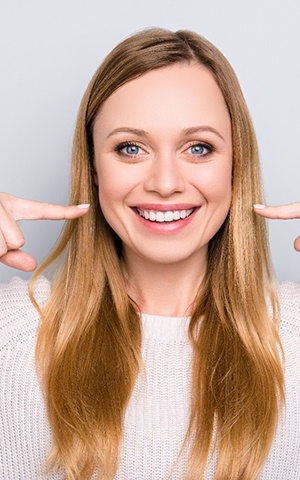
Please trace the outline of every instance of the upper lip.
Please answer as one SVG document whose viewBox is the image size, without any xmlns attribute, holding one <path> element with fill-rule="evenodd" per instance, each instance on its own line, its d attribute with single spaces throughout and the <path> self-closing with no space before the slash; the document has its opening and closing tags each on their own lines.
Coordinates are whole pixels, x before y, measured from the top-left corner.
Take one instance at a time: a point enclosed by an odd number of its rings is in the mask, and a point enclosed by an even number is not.
<svg viewBox="0 0 300 480">
<path fill-rule="evenodd" d="M 138 204 L 133 207 L 133 208 L 137 208 L 141 210 L 150 211 L 160 211 L 160 212 L 188 210 L 191 209 L 196 208 L 200 205 L 196 205 L 191 203 L 169 204 L 160 204 L 148 203 L 146 204 Z"/>
</svg>

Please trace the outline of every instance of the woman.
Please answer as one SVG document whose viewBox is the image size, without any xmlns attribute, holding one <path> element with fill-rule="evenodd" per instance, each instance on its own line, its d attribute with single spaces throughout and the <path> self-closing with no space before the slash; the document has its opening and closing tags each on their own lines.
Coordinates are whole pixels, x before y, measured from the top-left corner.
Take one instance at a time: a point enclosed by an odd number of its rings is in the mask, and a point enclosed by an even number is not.
<svg viewBox="0 0 300 480">
<path fill-rule="evenodd" d="M 28 218 L 78 218 L 67 223 L 56 249 L 34 276 L 31 286 L 31 299 L 38 311 L 29 303 L 28 286 L 19 280 L 2 287 L 3 335 L 0 349 L 3 353 L 2 376 L 6 381 L 2 394 L 2 478 L 133 479 L 294 479 L 300 471 L 299 340 L 297 321 L 300 313 L 299 287 L 285 284 L 279 292 L 281 312 L 272 278 L 265 225 L 262 216 L 288 218 L 300 216 L 299 204 L 279 207 L 263 207 L 257 148 L 250 117 L 234 72 L 220 52 L 202 37 L 187 31 L 172 32 L 158 29 L 143 31 L 125 40 L 111 52 L 94 76 L 83 99 L 78 116 L 73 154 L 71 204 L 80 206 L 66 207 L 40 204 L 2 195 L 2 262 L 31 271 L 36 261 L 18 249 L 24 241 L 15 221 Z M 52 285 L 38 275 L 55 260 L 57 265 Z M 36 371 L 33 363 L 36 344 Z M 299 237 L 294 244 L 300 249 Z"/>
</svg>

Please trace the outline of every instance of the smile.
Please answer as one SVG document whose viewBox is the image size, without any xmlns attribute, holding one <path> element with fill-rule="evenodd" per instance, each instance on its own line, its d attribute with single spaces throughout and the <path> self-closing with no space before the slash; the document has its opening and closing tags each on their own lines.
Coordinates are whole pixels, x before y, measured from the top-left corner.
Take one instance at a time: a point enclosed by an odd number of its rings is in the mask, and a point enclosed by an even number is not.
<svg viewBox="0 0 300 480">
<path fill-rule="evenodd" d="M 158 223 L 171 222 L 181 220 L 186 218 L 190 216 L 195 210 L 195 208 L 180 210 L 171 210 L 163 212 L 164 211 L 142 210 L 138 208 L 136 210 L 141 217 L 152 222 L 160 222 Z"/>
</svg>

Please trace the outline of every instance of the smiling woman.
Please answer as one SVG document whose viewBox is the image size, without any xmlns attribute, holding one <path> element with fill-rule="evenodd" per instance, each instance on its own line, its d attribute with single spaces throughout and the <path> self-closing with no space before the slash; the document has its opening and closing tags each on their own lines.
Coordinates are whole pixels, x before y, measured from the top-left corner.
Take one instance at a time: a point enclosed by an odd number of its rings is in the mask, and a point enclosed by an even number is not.
<svg viewBox="0 0 300 480">
<path fill-rule="evenodd" d="M 113 230 L 122 240 L 122 258 L 124 269 L 130 271 L 130 280 L 136 291 L 144 291 L 143 279 L 155 263 L 165 264 L 165 276 L 171 268 L 173 276 L 175 264 L 180 276 L 184 275 L 189 294 L 183 306 L 173 288 L 169 295 L 169 304 L 163 312 L 156 303 L 157 295 L 146 296 L 147 305 L 138 303 L 141 311 L 152 313 L 156 311 L 168 315 L 187 315 L 186 305 L 192 303 L 199 286 L 199 279 L 203 273 L 207 255 L 208 243 L 222 225 L 229 211 L 231 195 L 232 157 L 231 126 L 230 117 L 220 89 L 210 72 L 198 64 L 185 63 L 152 70 L 120 87 L 105 102 L 94 122 L 93 133 L 95 180 L 99 188 L 99 200 L 104 217 Z"/>
<path fill-rule="evenodd" d="M 3 262 L 30 270 L 35 261 L 18 249 L 24 242 L 16 221 L 23 218 L 69 218 L 60 241 L 48 259 L 36 272 L 30 285 L 30 304 L 27 285 L 18 280 L 0 290 L 4 335 L 0 337 L 1 367 L 0 439 L 10 446 L 1 453 L 0 474 L 4 478 L 92 479 L 145 480 L 169 479 L 242 480 L 293 480 L 300 469 L 300 392 L 299 287 L 287 285 L 276 291 L 271 271 L 264 216 L 293 216 L 298 207 L 257 207 L 254 214 L 253 203 L 262 203 L 258 150 L 250 116 L 234 72 L 222 54 L 207 41 L 193 32 L 150 29 L 128 38 L 110 53 L 93 77 L 82 100 L 74 140 L 71 201 L 72 207 L 45 205 L 1 194 L 0 199 L 0 253 Z M 51 286 L 40 274 L 55 261 L 58 267 Z M 35 405 L 28 416 L 28 406 Z"/>
</svg>

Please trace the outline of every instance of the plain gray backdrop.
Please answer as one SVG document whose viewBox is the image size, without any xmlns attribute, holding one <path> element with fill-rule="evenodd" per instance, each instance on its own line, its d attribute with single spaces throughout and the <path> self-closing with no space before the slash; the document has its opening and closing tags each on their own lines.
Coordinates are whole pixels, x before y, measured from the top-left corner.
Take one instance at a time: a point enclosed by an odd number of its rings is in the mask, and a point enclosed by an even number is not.
<svg viewBox="0 0 300 480">
<path fill-rule="evenodd" d="M 256 128 L 261 154 L 266 196 L 269 204 L 289 203 L 300 199 L 299 177 L 300 141 L 300 84 L 299 80 L 300 8 L 298 0 L 252 0 L 247 2 L 239 0 L 156 0 L 146 1 L 86 0 L 0 0 L 0 134 L 1 190 L 23 197 L 54 203 L 67 203 L 70 153 L 77 109 L 81 98 L 92 75 L 107 53 L 126 36 L 145 27 L 156 26 L 172 29 L 191 29 L 205 36 L 221 50 L 232 64 L 239 78 Z M 279 280 L 289 279 L 300 282 L 300 255 L 293 250 L 293 240 L 300 231 L 300 220 L 269 222 L 271 247 L 274 266 Z M 54 244 L 61 229 L 61 222 L 21 222 L 26 241 L 25 249 L 41 261 Z M 0 281 L 8 281 L 12 275 L 29 276 L 0 265 Z"/>
</svg>

